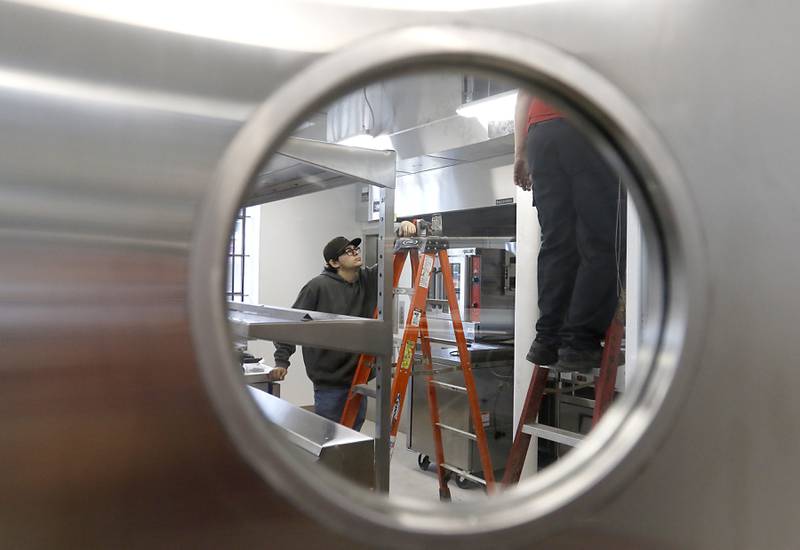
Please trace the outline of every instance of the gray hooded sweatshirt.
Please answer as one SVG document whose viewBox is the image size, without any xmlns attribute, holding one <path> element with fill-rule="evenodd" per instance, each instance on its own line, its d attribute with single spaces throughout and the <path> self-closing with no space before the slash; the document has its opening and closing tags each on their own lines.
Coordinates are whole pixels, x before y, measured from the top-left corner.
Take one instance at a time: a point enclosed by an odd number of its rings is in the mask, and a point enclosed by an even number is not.
<svg viewBox="0 0 800 550">
<path fill-rule="evenodd" d="M 301 290 L 292 307 L 298 309 L 353 316 L 372 318 L 377 302 L 377 281 L 378 269 L 377 265 L 360 269 L 358 278 L 352 283 L 347 282 L 334 271 L 327 269 L 309 281 Z M 358 360 L 359 354 L 303 346 L 302 351 L 307 374 L 315 387 L 350 387 Z M 275 366 L 287 368 L 290 364 L 289 359 L 296 349 L 295 345 L 275 342 Z"/>
</svg>

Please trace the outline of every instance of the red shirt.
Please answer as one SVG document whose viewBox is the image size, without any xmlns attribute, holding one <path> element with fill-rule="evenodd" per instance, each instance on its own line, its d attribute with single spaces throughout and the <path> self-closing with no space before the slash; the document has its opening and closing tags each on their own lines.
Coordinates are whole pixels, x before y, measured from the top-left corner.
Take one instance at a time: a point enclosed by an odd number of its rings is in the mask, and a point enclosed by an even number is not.
<svg viewBox="0 0 800 550">
<path fill-rule="evenodd" d="M 531 105 L 528 112 L 528 127 L 539 122 L 562 117 L 563 115 L 550 106 L 537 98 L 533 98 Z"/>
</svg>

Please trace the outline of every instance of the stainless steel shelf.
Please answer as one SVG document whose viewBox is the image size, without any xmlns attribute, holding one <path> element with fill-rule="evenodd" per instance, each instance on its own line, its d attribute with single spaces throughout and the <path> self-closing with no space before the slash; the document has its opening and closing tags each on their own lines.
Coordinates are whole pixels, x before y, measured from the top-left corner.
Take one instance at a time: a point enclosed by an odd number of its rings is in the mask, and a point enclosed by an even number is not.
<svg viewBox="0 0 800 550">
<path fill-rule="evenodd" d="M 229 302 L 229 319 L 235 336 L 251 339 L 261 339 L 299 345 L 307 345 L 342 351 L 377 355 L 386 353 L 387 349 L 391 349 L 391 340 L 387 338 L 388 332 L 384 321 L 311 311 Z"/>
</svg>

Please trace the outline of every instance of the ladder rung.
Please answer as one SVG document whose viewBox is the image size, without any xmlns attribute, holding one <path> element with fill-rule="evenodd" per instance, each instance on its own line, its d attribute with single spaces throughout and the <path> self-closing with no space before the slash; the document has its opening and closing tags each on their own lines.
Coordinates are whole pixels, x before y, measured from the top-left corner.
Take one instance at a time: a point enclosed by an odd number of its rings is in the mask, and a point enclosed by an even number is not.
<svg viewBox="0 0 800 550">
<path fill-rule="evenodd" d="M 353 392 L 372 398 L 376 398 L 376 389 L 366 384 L 358 384 L 353 387 Z"/>
<path fill-rule="evenodd" d="M 573 404 L 587 408 L 593 409 L 595 406 L 595 400 L 571 395 L 566 395 L 562 393 L 558 399 L 563 403 Z M 568 389 L 561 391 L 572 391 L 572 387 Z"/>
<path fill-rule="evenodd" d="M 435 380 L 431 380 L 430 384 L 444 389 L 461 393 L 467 393 L 467 389 L 465 387 L 447 383 Z"/>
<path fill-rule="evenodd" d="M 445 469 L 472 481 L 486 486 L 486 480 L 458 467 L 445 463 L 441 465 Z"/>
<path fill-rule="evenodd" d="M 451 432 L 456 433 L 464 437 L 468 438 L 472 440 L 477 441 L 477 436 L 474 434 L 439 422 L 436 425 L 443 429 Z"/>
<path fill-rule="evenodd" d="M 405 287 L 397 287 L 393 289 L 393 293 L 396 295 L 404 295 L 413 296 L 414 294 L 414 290 L 413 288 Z"/>
<path fill-rule="evenodd" d="M 575 447 L 585 437 L 581 434 L 542 424 L 536 423 L 525 423 L 523 427 L 522 431 L 530 435 L 540 438 Z"/>
</svg>

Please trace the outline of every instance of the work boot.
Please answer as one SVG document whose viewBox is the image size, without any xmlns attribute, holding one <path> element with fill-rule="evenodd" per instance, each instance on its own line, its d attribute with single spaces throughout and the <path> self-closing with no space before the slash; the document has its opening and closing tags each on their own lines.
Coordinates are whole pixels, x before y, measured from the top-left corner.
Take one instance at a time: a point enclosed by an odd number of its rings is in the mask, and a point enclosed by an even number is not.
<svg viewBox="0 0 800 550">
<path fill-rule="evenodd" d="M 555 345 L 534 341 L 531 346 L 529 351 L 526 356 L 526 360 L 536 365 L 543 366 L 548 366 L 554 364 L 558 359 L 558 347 Z"/>
<path fill-rule="evenodd" d="M 591 374 L 595 368 L 599 368 L 602 358 L 602 348 L 581 350 L 568 347 L 558 350 L 558 362 L 550 368 L 561 373 L 571 372 L 575 372 L 583 374 Z"/>
</svg>

